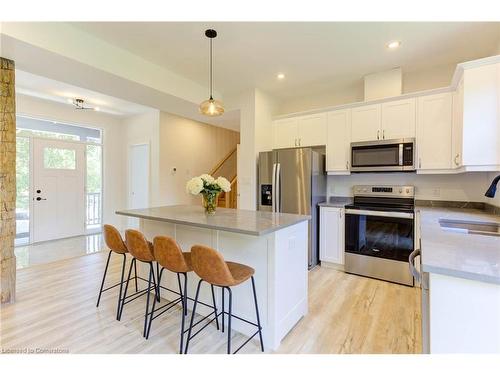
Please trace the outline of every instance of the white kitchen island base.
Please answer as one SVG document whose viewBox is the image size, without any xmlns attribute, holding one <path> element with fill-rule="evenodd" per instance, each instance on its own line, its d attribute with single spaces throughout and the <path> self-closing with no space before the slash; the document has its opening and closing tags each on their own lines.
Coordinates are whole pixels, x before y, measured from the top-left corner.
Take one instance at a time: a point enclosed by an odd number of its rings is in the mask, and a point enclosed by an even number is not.
<svg viewBox="0 0 500 375">
<path fill-rule="evenodd" d="M 308 311 L 308 281 L 307 277 L 308 229 L 307 220 L 261 235 L 251 235 L 216 229 L 205 228 L 155 220 L 141 219 L 140 229 L 150 241 L 157 235 L 169 236 L 175 239 L 184 251 L 189 251 L 192 245 L 200 244 L 212 247 L 221 252 L 226 260 L 245 264 L 255 269 L 256 288 L 265 349 L 277 350 L 282 339 Z M 233 314 L 256 323 L 256 316 L 250 280 L 233 288 Z M 162 285 L 178 291 L 177 275 L 165 269 L 162 278 Z M 232 323 L 233 329 L 247 335 L 253 334 L 257 328 L 233 318 Z M 192 271 L 188 276 L 188 296 L 193 299 L 199 279 Z M 209 284 L 203 283 L 200 293 L 201 301 L 211 304 L 212 298 Z M 216 302 L 220 312 L 221 303 L 221 289 L 216 287 Z M 143 277 L 147 277 L 149 266 L 138 262 Z M 205 315 L 211 312 L 207 307 L 199 305 L 196 312 Z M 174 295 L 162 289 L 162 298 L 172 299 Z M 227 311 L 228 298 L 226 294 L 225 302 Z M 205 329 L 215 329 L 213 326 Z M 192 302 L 188 307 L 192 309 Z M 225 322 L 227 327 L 227 316 Z"/>
</svg>

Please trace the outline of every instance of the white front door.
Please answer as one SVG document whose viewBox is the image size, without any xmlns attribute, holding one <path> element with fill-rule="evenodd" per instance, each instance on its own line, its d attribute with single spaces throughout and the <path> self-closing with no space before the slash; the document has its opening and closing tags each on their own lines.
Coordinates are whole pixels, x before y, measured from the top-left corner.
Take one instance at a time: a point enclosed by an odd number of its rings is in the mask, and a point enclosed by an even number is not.
<svg viewBox="0 0 500 375">
<path fill-rule="evenodd" d="M 37 242 L 85 234 L 85 160 L 84 155 L 85 145 L 57 140 L 34 138 L 33 143 L 33 241 Z"/>
<path fill-rule="evenodd" d="M 149 145 L 147 144 L 130 145 L 129 172 L 129 209 L 144 208 L 149 207 Z M 134 227 L 139 227 L 139 219 L 129 218 L 129 226 Z"/>
</svg>

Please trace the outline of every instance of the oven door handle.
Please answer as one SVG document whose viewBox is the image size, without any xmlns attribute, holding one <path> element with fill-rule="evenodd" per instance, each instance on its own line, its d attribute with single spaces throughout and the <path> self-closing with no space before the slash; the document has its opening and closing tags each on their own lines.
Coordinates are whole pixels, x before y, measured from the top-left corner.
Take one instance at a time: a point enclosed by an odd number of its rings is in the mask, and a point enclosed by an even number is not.
<svg viewBox="0 0 500 375">
<path fill-rule="evenodd" d="M 403 212 L 381 211 L 364 210 L 356 209 L 346 209 L 346 214 L 360 215 L 373 216 L 387 217 L 398 218 L 406 218 L 411 219 L 415 218 L 413 213 Z"/>
<path fill-rule="evenodd" d="M 415 249 L 409 256 L 409 265 L 410 271 L 413 276 L 417 282 L 421 282 L 422 274 L 418 272 L 415 266 L 415 259 L 416 257 L 421 255 L 421 253 L 420 249 Z"/>
</svg>

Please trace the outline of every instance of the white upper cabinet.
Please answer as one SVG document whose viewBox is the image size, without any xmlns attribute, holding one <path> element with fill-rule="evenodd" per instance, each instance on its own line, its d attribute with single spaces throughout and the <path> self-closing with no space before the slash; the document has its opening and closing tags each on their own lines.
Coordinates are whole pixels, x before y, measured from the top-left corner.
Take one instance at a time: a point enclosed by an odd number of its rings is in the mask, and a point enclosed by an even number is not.
<svg viewBox="0 0 500 375">
<path fill-rule="evenodd" d="M 298 146 L 301 147 L 326 145 L 327 127 L 327 114 L 325 113 L 316 114 L 302 117 L 298 117 Z"/>
<path fill-rule="evenodd" d="M 275 149 L 297 147 L 304 147 L 324 145 L 326 144 L 327 131 L 327 114 L 325 113 L 311 115 L 278 120 L 273 122 L 273 148 Z"/>
<path fill-rule="evenodd" d="M 350 174 L 350 147 L 351 125 L 350 117 L 351 113 L 351 109 L 346 109 L 329 112 L 327 115 L 327 122 L 326 167 L 328 172 L 333 172 L 337 174 Z"/>
<path fill-rule="evenodd" d="M 452 137 L 452 168 L 454 169 L 462 167 L 463 164 L 462 159 L 463 130 L 463 78 L 459 83 L 456 91 L 452 94 L 453 106 L 453 114 Z"/>
<path fill-rule="evenodd" d="M 417 107 L 417 137 L 416 141 L 417 147 L 417 169 L 422 170 L 445 170 L 451 168 L 452 118 L 452 94 L 448 92 L 446 93 L 424 96 L 418 98 Z"/>
<path fill-rule="evenodd" d="M 278 120 L 273 122 L 273 148 L 277 149 L 282 148 L 288 148 L 297 146 L 298 133 L 298 118 L 291 118 L 289 119 Z"/>
<path fill-rule="evenodd" d="M 463 78 L 463 92 L 461 102 L 462 120 L 462 162 L 466 170 L 477 171 L 500 171 L 500 63 L 496 63 L 464 69 Z"/>
<path fill-rule="evenodd" d="M 351 128 L 351 142 L 371 141 L 372 140 L 382 139 L 381 128 L 381 106 L 379 103 L 374 105 L 370 105 L 353 108 L 351 111 L 351 117 L 352 121 Z"/>
<path fill-rule="evenodd" d="M 381 119 L 382 117 L 381 132 L 381 139 L 415 138 L 416 113 L 415 106 L 415 98 L 410 98 L 410 99 L 391 101 L 382 104 L 382 112 Z"/>
</svg>

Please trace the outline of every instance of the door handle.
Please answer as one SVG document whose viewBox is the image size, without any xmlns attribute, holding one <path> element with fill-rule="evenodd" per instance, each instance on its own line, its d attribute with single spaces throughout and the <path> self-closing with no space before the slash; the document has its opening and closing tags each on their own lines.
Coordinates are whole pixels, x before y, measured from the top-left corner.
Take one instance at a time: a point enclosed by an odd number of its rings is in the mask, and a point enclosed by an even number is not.
<svg viewBox="0 0 500 375">
<path fill-rule="evenodd" d="M 47 199 L 39 197 L 36 197 L 36 200 L 39 201 L 43 200 L 47 200 Z"/>
</svg>

